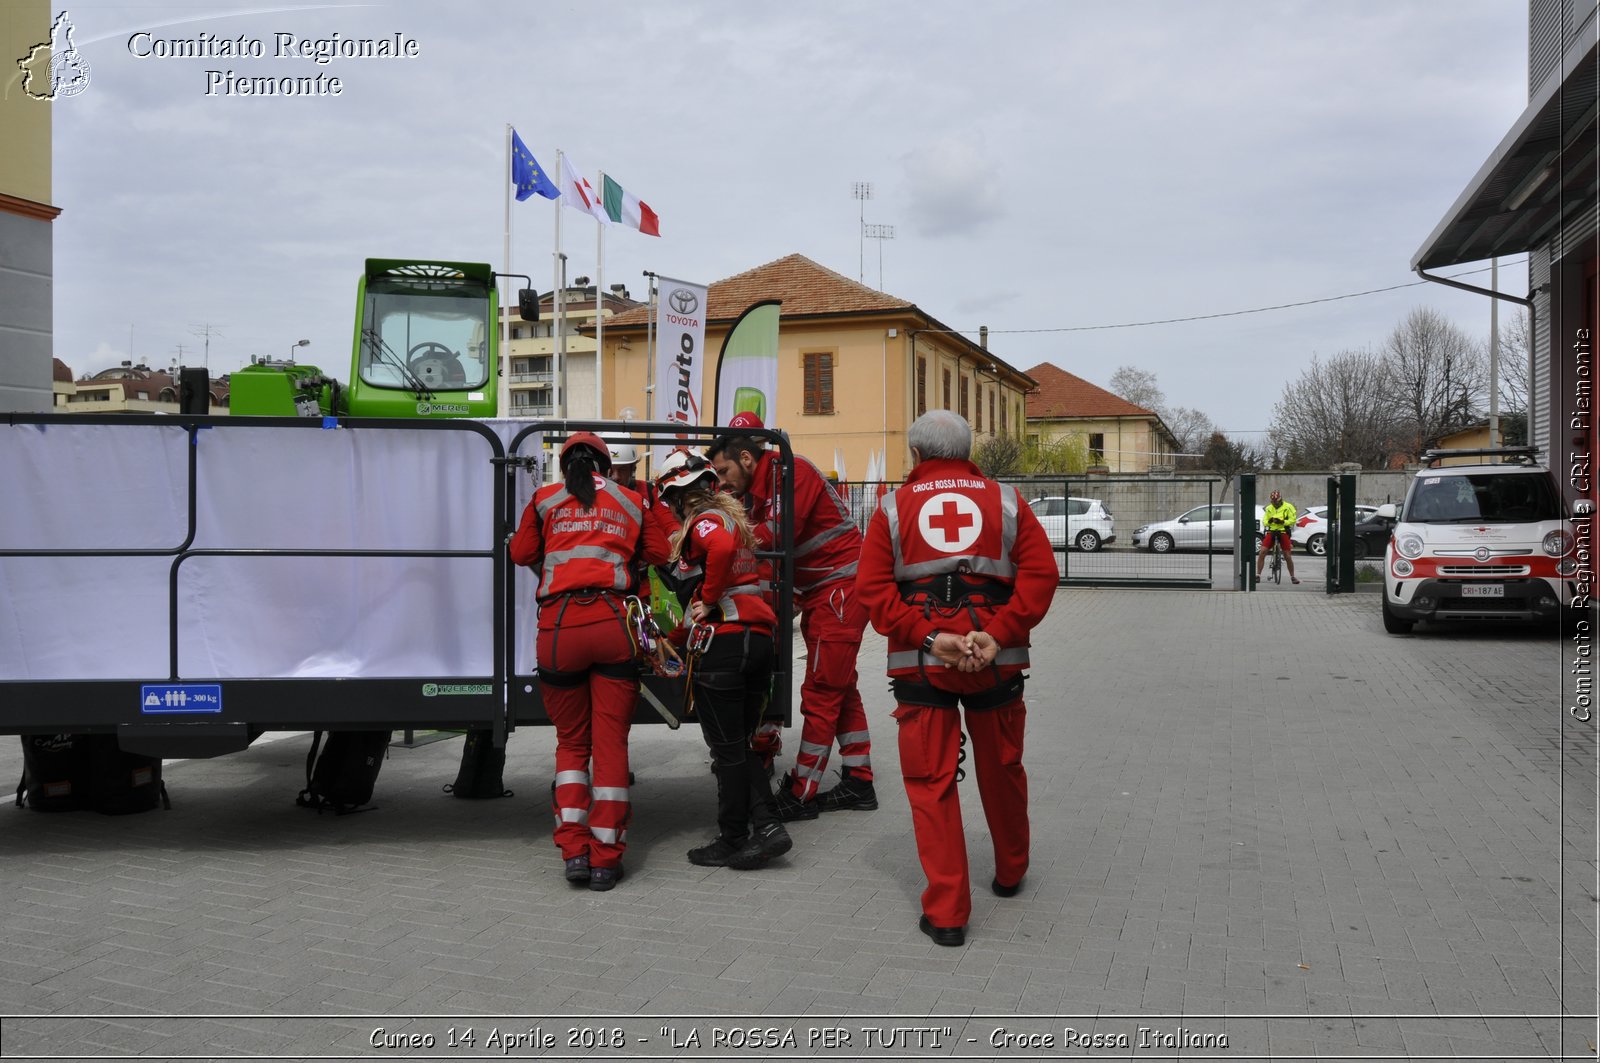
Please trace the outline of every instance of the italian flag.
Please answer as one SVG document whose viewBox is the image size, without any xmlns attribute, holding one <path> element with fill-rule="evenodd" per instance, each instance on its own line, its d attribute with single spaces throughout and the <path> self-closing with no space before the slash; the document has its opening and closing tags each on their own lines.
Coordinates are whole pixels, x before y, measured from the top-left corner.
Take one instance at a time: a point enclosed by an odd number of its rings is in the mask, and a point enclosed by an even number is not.
<svg viewBox="0 0 1600 1063">
<path fill-rule="evenodd" d="M 611 221 L 637 230 L 646 235 L 660 237 L 658 216 L 649 206 L 625 190 L 609 176 L 602 175 L 603 194 L 602 199 L 605 212 Z"/>
</svg>

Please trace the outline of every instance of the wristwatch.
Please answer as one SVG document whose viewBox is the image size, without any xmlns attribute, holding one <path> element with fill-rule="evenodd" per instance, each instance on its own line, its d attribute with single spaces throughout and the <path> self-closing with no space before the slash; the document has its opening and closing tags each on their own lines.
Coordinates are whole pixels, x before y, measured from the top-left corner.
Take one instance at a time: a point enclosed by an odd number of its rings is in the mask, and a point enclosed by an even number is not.
<svg viewBox="0 0 1600 1063">
<path fill-rule="evenodd" d="M 925 637 L 921 646 L 922 652 L 929 655 L 933 654 L 936 641 L 939 633 L 937 632 L 932 632 Z"/>
</svg>

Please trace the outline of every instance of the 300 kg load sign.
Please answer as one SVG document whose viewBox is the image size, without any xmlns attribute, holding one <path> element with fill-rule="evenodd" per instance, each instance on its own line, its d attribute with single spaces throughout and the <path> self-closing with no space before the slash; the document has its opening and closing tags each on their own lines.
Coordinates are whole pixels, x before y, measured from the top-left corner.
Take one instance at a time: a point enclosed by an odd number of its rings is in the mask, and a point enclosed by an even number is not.
<svg viewBox="0 0 1600 1063">
<path fill-rule="evenodd" d="M 142 685 L 140 694 L 141 712 L 145 714 L 187 714 L 204 713 L 219 714 L 222 710 L 221 686 L 217 684 L 168 684 L 164 685 Z"/>
</svg>

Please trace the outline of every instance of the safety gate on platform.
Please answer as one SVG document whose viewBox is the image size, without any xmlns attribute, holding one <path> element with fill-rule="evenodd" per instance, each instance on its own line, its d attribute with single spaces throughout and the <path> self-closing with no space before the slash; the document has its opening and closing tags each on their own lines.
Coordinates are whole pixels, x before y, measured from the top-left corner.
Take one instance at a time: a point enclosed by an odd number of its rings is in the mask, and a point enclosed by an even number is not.
<svg viewBox="0 0 1600 1063">
<path fill-rule="evenodd" d="M 167 756 L 204 756 L 243 748 L 265 730 L 482 727 L 501 733 L 519 724 L 545 723 L 533 660 L 536 576 L 509 564 L 504 545 L 541 477 L 544 438 L 582 429 L 618 435 L 621 425 L 566 422 L 14 414 L 0 429 L 0 586 L 0 733 L 116 732 L 124 748 Z M 652 681 L 638 720 L 674 719 L 682 707 L 673 684 Z M 782 549 L 774 554 L 781 598 L 779 646 L 790 645 L 789 561 Z M 707 431 L 628 425 L 632 440 L 703 442 Z M 770 715 L 789 719 L 791 667 L 780 653 Z M 792 482 L 792 457 L 782 433 L 772 433 L 783 459 L 786 489 Z"/>
</svg>

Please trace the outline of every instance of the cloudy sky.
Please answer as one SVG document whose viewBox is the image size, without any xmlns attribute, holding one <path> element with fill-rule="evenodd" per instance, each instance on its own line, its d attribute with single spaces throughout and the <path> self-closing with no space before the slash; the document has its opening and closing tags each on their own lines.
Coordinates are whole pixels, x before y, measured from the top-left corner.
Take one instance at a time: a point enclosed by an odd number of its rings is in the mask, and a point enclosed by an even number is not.
<svg viewBox="0 0 1600 1063">
<path fill-rule="evenodd" d="M 81 375 L 128 359 L 230 370 L 309 338 L 300 360 L 348 373 L 356 279 L 366 256 L 503 261 L 507 123 L 549 169 L 562 149 L 591 177 L 603 169 L 658 212 L 662 238 L 614 229 L 605 236 L 604 279 L 642 296 L 645 270 L 709 283 L 794 252 L 879 287 L 902 296 L 956 330 L 991 329 L 991 349 L 1020 369 L 1046 360 L 1104 386 L 1122 364 L 1153 370 L 1170 403 L 1200 408 L 1223 428 L 1257 442 L 1284 387 L 1312 357 L 1378 344 L 1413 306 L 1431 306 L 1476 335 L 1488 336 L 1488 300 L 1417 280 L 1408 262 L 1526 103 L 1526 6 L 1513 0 L 1258 2 L 1006 0 L 978 5 L 937 0 L 686 0 L 598 5 L 502 0 L 273 6 L 80 0 L 68 8 L 92 80 L 85 92 L 54 104 L 55 353 Z M 512 207 L 512 266 L 550 287 L 556 205 L 536 198 Z M 418 42 L 415 58 L 312 60 L 273 56 L 276 36 L 409 39 Z M 211 70 L 243 77 L 339 77 L 342 94 L 285 99 L 208 93 Z M 202 37 L 261 41 L 264 57 L 138 57 L 150 40 L 194 42 Z M 595 274 L 595 223 L 569 210 L 561 223 L 570 276 Z M 894 227 L 894 240 L 862 244 L 853 182 L 872 182 L 865 222 Z M 1313 301 L 1309 306 L 1167 324 L 1144 324 Z M 1525 270 L 1502 268 L 1502 287 L 1525 292 Z"/>
</svg>

